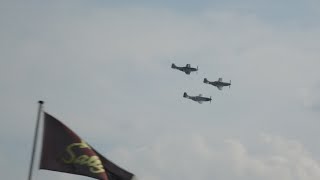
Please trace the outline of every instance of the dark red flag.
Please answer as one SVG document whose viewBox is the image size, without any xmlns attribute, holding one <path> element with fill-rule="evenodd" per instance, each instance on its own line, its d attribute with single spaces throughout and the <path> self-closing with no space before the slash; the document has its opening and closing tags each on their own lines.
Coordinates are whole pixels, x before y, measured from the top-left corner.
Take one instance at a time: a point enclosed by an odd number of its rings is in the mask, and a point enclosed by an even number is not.
<svg viewBox="0 0 320 180">
<path fill-rule="evenodd" d="M 58 120 L 46 113 L 44 113 L 44 129 L 42 151 L 40 166 L 40 169 L 43 169 L 68 173 L 82 175 L 98 179 L 105 180 L 132 180 L 133 174 L 121 168 L 105 158 L 80 138 L 71 130 Z"/>
</svg>

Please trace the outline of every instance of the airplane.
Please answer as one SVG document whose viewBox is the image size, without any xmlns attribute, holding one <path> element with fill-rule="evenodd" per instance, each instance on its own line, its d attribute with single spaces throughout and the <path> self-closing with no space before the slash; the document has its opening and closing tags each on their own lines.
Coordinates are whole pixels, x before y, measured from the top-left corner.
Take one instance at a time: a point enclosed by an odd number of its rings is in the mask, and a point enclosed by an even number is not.
<svg viewBox="0 0 320 180">
<path fill-rule="evenodd" d="M 173 62 L 171 68 L 176 69 L 177 69 L 184 72 L 188 75 L 192 72 L 198 71 L 198 67 L 196 68 L 191 67 L 190 64 L 186 64 L 186 66 L 184 67 L 180 67 L 176 66 Z"/>
<path fill-rule="evenodd" d="M 229 86 L 229 89 L 231 85 L 231 81 L 230 79 L 230 83 L 224 82 L 222 82 L 222 78 L 219 78 L 218 81 L 214 81 L 212 82 L 208 81 L 205 77 L 203 82 L 207 84 L 210 84 L 217 87 L 219 90 L 222 90 L 223 86 Z"/>
<path fill-rule="evenodd" d="M 206 97 L 203 97 L 202 94 L 200 94 L 197 96 L 190 96 L 186 94 L 188 93 L 184 92 L 183 97 L 186 98 L 190 99 L 199 103 L 199 104 L 203 104 L 201 103 L 205 101 L 210 101 L 211 104 L 211 95 L 210 98 Z"/>
</svg>

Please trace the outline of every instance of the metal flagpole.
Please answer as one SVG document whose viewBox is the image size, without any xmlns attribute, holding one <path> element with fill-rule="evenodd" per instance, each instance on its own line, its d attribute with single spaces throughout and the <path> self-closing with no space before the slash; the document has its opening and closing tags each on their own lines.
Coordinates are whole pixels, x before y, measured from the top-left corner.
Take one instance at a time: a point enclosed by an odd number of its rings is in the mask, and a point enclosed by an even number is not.
<svg viewBox="0 0 320 180">
<path fill-rule="evenodd" d="M 37 143 L 37 139 L 39 126 L 40 119 L 41 117 L 42 107 L 44 103 L 43 101 L 38 101 L 39 105 L 37 117 L 36 127 L 34 137 L 33 146 L 31 159 L 30 164 L 29 175 L 28 180 L 32 180 L 33 163 L 34 161 L 35 152 Z"/>
</svg>

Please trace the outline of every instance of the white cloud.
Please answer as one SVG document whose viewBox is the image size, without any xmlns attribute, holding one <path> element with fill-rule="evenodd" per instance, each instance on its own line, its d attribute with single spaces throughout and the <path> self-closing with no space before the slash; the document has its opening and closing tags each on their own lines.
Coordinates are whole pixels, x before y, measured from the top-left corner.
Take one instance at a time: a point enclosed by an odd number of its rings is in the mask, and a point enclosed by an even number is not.
<svg viewBox="0 0 320 180">
<path fill-rule="evenodd" d="M 232 179 L 236 178 L 241 179 L 259 179 L 268 180 L 279 179 L 290 180 L 294 179 L 305 180 L 315 180 L 320 178 L 320 165 L 300 142 L 281 137 L 264 134 L 249 144 L 259 144 L 266 150 L 262 153 L 254 153 L 255 149 L 250 148 L 239 139 L 234 138 L 226 140 L 222 142 L 218 142 L 202 135 L 192 135 L 184 134 L 184 135 L 169 137 L 164 137 L 157 140 L 152 144 L 138 151 L 134 149 L 115 149 L 111 154 L 114 158 L 119 159 L 124 163 L 130 166 L 137 174 L 139 179 L 143 180 L 152 177 L 160 177 L 170 179 L 178 177 L 182 177 L 186 179 L 192 179 L 197 177 L 201 179 L 208 179 L 217 178 Z"/>
</svg>

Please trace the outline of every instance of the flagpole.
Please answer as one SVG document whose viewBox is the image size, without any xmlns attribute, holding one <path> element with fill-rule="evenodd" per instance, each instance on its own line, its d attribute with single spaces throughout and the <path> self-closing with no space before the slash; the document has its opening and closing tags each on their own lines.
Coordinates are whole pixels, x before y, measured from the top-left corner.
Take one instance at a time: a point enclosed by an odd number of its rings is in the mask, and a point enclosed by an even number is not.
<svg viewBox="0 0 320 180">
<path fill-rule="evenodd" d="M 41 117 L 42 107 L 44 103 L 43 101 L 38 101 L 39 105 L 37 117 L 37 119 L 35 131 L 34 137 L 33 144 L 32 154 L 30 164 L 29 175 L 28 180 L 32 180 L 32 175 L 33 167 L 35 152 L 36 149 L 38 132 L 40 119 Z"/>
</svg>

